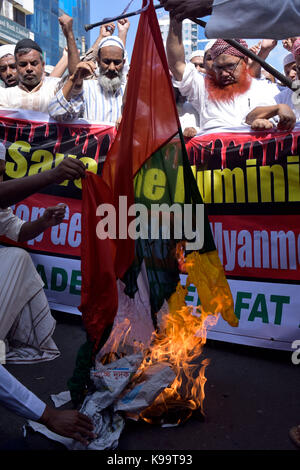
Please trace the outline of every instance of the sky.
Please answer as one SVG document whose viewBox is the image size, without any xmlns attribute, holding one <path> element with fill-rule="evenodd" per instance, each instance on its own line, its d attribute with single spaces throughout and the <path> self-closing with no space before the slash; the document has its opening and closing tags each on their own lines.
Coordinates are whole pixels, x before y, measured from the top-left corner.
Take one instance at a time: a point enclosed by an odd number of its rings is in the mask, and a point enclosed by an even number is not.
<svg viewBox="0 0 300 470">
<path fill-rule="evenodd" d="M 131 0 L 91 0 L 91 23 L 95 23 L 100 21 L 105 18 L 109 18 L 121 15 Z M 283 59 L 287 52 L 282 46 L 281 41 L 278 41 L 278 45 L 270 54 L 267 60 L 267 62 L 281 72 L 283 72 L 283 67 L 282 65 Z M 139 15 L 129 18 L 130 23 L 130 27 L 127 38 L 127 51 L 130 59 L 131 56 L 139 19 Z M 142 4 L 142 0 L 133 0 L 127 12 L 132 12 L 141 8 Z M 99 32 L 99 26 L 91 30 L 91 44 L 94 42 Z M 260 40 L 258 39 L 249 40 L 246 41 L 250 47 L 255 44 Z M 157 15 L 161 16 L 166 13 L 164 9 L 157 10 Z M 158 5 L 160 1 L 154 0 L 154 5 Z"/>
</svg>

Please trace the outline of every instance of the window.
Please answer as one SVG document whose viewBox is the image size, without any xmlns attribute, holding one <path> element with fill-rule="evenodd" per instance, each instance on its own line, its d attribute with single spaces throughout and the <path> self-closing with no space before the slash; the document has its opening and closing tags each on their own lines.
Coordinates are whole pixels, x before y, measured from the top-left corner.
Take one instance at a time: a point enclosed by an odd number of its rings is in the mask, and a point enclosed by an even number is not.
<svg viewBox="0 0 300 470">
<path fill-rule="evenodd" d="M 13 8 L 13 17 L 14 21 L 22 26 L 26 27 L 26 17 L 25 13 L 14 7 Z"/>
</svg>

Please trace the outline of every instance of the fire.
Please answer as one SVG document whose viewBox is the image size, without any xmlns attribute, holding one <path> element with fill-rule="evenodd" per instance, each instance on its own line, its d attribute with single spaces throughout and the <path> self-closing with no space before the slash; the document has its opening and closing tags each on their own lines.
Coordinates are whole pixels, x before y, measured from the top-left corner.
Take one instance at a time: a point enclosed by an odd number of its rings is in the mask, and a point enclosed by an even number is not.
<svg viewBox="0 0 300 470">
<path fill-rule="evenodd" d="M 152 348 L 139 369 L 138 374 L 142 374 L 144 369 L 155 363 L 169 363 L 176 374 L 176 378 L 170 387 L 165 389 L 156 399 L 153 404 L 141 413 L 140 417 L 149 423 L 170 424 L 178 424 L 188 419 L 194 410 L 200 409 L 204 416 L 203 404 L 205 396 L 204 389 L 206 381 L 205 370 L 209 363 L 208 359 L 203 359 L 199 365 L 199 361 L 206 339 L 207 328 L 216 323 L 219 315 L 208 315 L 199 308 L 183 305 L 179 310 L 168 312 L 165 316 L 160 332 L 155 335 Z M 183 301 L 188 291 L 180 286 L 177 290 L 176 296 Z"/>
<path fill-rule="evenodd" d="M 174 372 L 176 377 L 172 384 L 161 392 L 156 398 L 153 403 L 140 413 L 140 418 L 150 423 L 165 425 L 177 425 L 187 420 L 195 410 L 199 410 L 201 415 L 205 416 L 203 404 L 205 397 L 204 387 L 206 382 L 205 371 L 210 359 L 200 359 L 207 339 L 207 330 L 217 323 L 220 313 L 233 327 L 238 323 L 233 311 L 233 304 L 232 297 L 216 252 L 200 254 L 194 252 L 185 257 L 182 245 L 178 245 L 177 250 L 178 261 L 182 271 L 188 274 L 185 288 L 179 283 L 174 293 L 169 300 L 167 310 L 159 321 L 159 331 L 154 332 L 152 337 L 151 346 L 144 354 L 144 358 L 138 370 L 131 380 L 131 386 L 143 381 L 143 376 L 149 367 L 158 364 L 168 364 Z M 116 329 L 108 347 L 109 351 L 122 351 L 126 345 L 126 337 L 130 328 L 130 323 L 128 319 Z M 195 285 L 198 291 L 201 305 L 197 307 L 186 305 L 186 298 L 189 284 Z M 142 345 L 136 343 L 133 348 L 136 352 L 142 349 Z"/>
</svg>

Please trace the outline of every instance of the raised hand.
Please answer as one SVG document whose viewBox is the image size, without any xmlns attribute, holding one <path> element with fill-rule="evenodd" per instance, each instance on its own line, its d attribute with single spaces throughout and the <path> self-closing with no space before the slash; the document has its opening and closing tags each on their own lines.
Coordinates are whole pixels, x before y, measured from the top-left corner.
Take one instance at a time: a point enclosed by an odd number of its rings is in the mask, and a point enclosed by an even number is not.
<svg viewBox="0 0 300 470">
<path fill-rule="evenodd" d="M 66 14 L 64 14 L 58 18 L 60 26 L 61 26 L 64 36 L 67 37 L 69 33 L 73 31 L 73 18 Z"/>
<path fill-rule="evenodd" d="M 100 32 L 99 37 L 100 35 L 101 39 L 105 37 L 109 37 L 109 36 L 113 35 L 113 34 L 115 30 L 115 23 L 112 22 L 101 26 L 100 28 Z"/>
</svg>

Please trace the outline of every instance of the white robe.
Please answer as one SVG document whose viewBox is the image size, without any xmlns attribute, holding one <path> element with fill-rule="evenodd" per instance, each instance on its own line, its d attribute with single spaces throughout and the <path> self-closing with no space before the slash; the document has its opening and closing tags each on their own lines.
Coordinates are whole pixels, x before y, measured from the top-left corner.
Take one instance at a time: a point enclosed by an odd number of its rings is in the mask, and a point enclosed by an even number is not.
<svg viewBox="0 0 300 470">
<path fill-rule="evenodd" d="M 177 86 L 183 96 L 186 96 L 188 100 L 193 106 L 199 114 L 200 122 L 199 126 L 202 132 L 220 132 L 225 129 L 236 128 L 243 126 L 247 132 L 251 128 L 245 123 L 245 119 L 248 113 L 258 106 L 267 106 L 276 104 L 271 87 L 264 81 L 256 79 L 252 79 L 250 87 L 246 92 L 238 96 L 234 100 L 227 102 L 213 101 L 209 99 L 205 83 L 205 78 L 203 74 L 198 73 L 193 64 L 187 62 L 182 80 L 173 82 Z"/>
<path fill-rule="evenodd" d="M 43 289 L 43 283 L 34 266 L 29 254 L 21 248 L 3 247 L 0 251 L 0 340 L 6 341 L 6 362 L 15 363 L 32 363 L 55 359 L 60 354 L 52 338 L 56 323 L 50 312 L 50 308 Z M 16 241 L 23 222 L 12 213 L 11 209 L 0 210 L 0 235 L 5 235 Z"/>
</svg>

